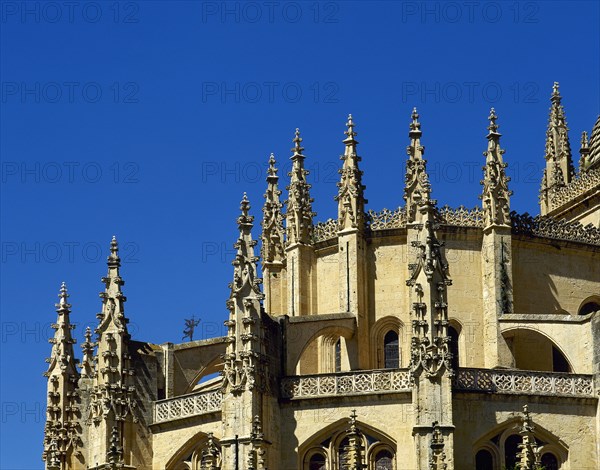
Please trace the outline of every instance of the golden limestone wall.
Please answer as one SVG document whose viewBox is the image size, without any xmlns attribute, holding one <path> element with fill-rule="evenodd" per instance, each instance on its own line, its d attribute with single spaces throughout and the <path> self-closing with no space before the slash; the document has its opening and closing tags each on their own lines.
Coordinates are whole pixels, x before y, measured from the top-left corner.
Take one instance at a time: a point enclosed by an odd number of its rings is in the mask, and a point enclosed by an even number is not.
<svg viewBox="0 0 600 470">
<path fill-rule="evenodd" d="M 527 337 L 515 342 L 514 331 L 530 331 L 552 340 L 564 355 L 575 373 L 593 374 L 593 364 L 590 354 L 594 347 L 590 317 L 576 316 L 583 299 L 599 293 L 598 267 L 600 262 L 599 253 L 583 246 L 512 236 L 514 313 L 504 313 L 498 324 L 499 331 L 512 339 L 513 355 L 530 358 L 530 368 L 548 370 L 552 368 L 550 343 L 538 343 Z M 474 455 L 479 445 L 515 426 L 523 405 L 527 403 L 542 439 L 558 437 L 557 443 L 568 455 L 568 461 L 561 468 L 565 470 L 590 470 L 598 466 L 596 444 L 598 437 L 597 401 L 582 399 L 455 392 L 453 401 L 455 469 L 474 469 Z M 398 449 L 397 467 L 409 470 L 417 468 L 413 435 L 414 413 L 411 394 L 395 394 L 279 401 L 281 416 L 272 418 L 278 421 L 281 463 L 277 470 L 300 469 L 300 461 L 309 449 L 348 427 L 348 417 L 355 408 L 360 423 L 381 433 Z M 376 236 L 368 240 L 366 253 L 367 291 L 366 315 L 369 321 L 371 368 L 381 367 L 378 356 L 383 333 L 393 324 L 400 330 L 401 368 L 409 365 L 411 318 L 407 286 L 408 264 L 413 259 L 404 234 L 399 230 Z M 345 345 L 352 345 L 352 320 L 340 312 L 339 256 L 337 244 L 318 249 L 312 257 L 312 265 L 303 271 L 309 275 L 311 309 L 307 312 L 317 318 L 296 318 L 289 328 L 299 323 L 301 332 L 294 330 L 293 347 L 304 352 L 298 369 L 288 372 L 304 374 L 332 372 L 332 343 L 323 339 L 343 334 L 342 370 L 353 368 Z M 484 305 L 482 278 L 483 263 L 481 230 L 470 228 L 442 228 L 439 232 L 453 283 L 448 289 L 449 320 L 460 332 L 459 345 L 460 367 L 483 368 L 490 346 L 484 343 L 483 318 Z M 214 415 L 209 422 L 187 426 L 184 421 L 176 427 L 155 433 L 152 439 L 154 454 L 154 469 L 163 469 L 175 453 L 201 432 L 213 432 L 220 437 L 221 423 Z M 288 343 L 288 354 L 292 354 L 292 344 Z M 330 325 L 318 330 L 320 323 Z M 511 368 L 514 363 L 500 364 Z M 311 338 L 310 347 L 303 348 Z"/>
<path fill-rule="evenodd" d="M 598 282 L 600 258 L 600 253 L 584 248 L 568 248 L 561 242 L 551 243 L 546 240 L 521 240 L 513 238 L 514 313 L 535 313 L 539 314 L 562 313 L 568 313 L 576 315 L 581 304 L 586 297 L 599 294 Z"/>
<path fill-rule="evenodd" d="M 382 438 L 395 442 L 395 446 L 398 451 L 398 467 L 407 470 L 416 468 L 414 445 L 412 434 L 414 419 L 410 393 L 400 395 L 373 395 L 368 397 L 349 397 L 335 400 L 327 399 L 293 401 L 281 406 L 281 430 L 286 439 L 282 439 L 281 464 L 276 470 L 295 470 L 302 469 L 301 461 L 310 449 L 318 446 L 329 438 L 348 428 L 348 416 L 356 409 L 359 430 L 371 434 L 370 429 L 378 430 Z"/>
<path fill-rule="evenodd" d="M 336 313 L 340 312 L 338 289 L 338 280 L 339 276 L 338 261 L 337 245 L 335 246 L 326 248 L 321 250 L 316 253 L 316 259 L 315 280 L 317 296 L 315 308 L 312 313 Z"/>
<path fill-rule="evenodd" d="M 455 468 L 460 469 L 474 468 L 474 457 L 476 452 L 493 438 L 499 435 L 500 446 L 505 438 L 512 434 L 518 433 L 522 406 L 527 403 L 537 434 L 541 440 L 552 444 L 556 453 L 566 452 L 568 460 L 561 466 L 561 470 L 596 470 L 600 463 L 597 459 L 596 444 L 598 438 L 596 426 L 596 405 L 593 400 L 561 399 L 549 397 L 513 397 L 506 395 L 490 395 L 455 393 L 453 403 L 453 419 L 456 426 L 454 444 Z M 498 469 L 502 467 L 498 461 Z"/>
<path fill-rule="evenodd" d="M 154 451 L 153 470 L 179 470 L 179 468 L 171 466 L 181 459 L 189 456 L 194 448 L 194 444 L 208 433 L 212 432 L 215 438 L 220 439 L 222 431 L 221 419 L 221 414 L 219 413 L 209 417 L 204 417 L 202 424 L 189 424 L 184 421 L 177 424 L 170 424 L 168 428 L 154 433 L 152 437 L 152 446 Z"/>
</svg>

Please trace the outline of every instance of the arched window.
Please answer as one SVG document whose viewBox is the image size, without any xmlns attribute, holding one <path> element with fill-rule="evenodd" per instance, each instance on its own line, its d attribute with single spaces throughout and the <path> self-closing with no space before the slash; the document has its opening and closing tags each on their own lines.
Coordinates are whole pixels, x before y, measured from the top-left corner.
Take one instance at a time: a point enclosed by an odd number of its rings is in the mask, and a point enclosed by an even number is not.
<svg viewBox="0 0 600 470">
<path fill-rule="evenodd" d="M 393 470 L 393 456 L 391 452 L 387 450 L 382 450 L 377 453 L 375 460 L 375 470 Z"/>
<path fill-rule="evenodd" d="M 397 331 L 390 330 L 386 334 L 384 338 L 384 366 L 387 370 L 387 368 L 399 368 L 399 339 Z"/>
<path fill-rule="evenodd" d="M 506 439 L 505 444 L 505 466 L 508 468 L 512 468 L 516 466 L 517 462 L 517 455 L 519 451 L 518 445 L 522 443 L 522 439 L 518 434 L 513 434 Z"/>
<path fill-rule="evenodd" d="M 478 451 L 476 455 L 476 470 L 494 470 L 493 463 L 493 459 L 492 454 L 487 450 L 483 449 Z"/>
<path fill-rule="evenodd" d="M 541 462 L 542 465 L 545 470 L 557 470 L 559 469 L 558 460 L 554 454 L 550 453 L 546 453 L 542 455 Z"/>
<path fill-rule="evenodd" d="M 449 351 L 452 355 L 452 362 L 451 362 L 453 370 L 457 370 L 459 366 L 459 334 L 457 330 L 452 326 L 448 326 L 448 335 L 450 338 Z"/>
<path fill-rule="evenodd" d="M 338 339 L 335 344 L 335 350 L 334 355 L 335 355 L 334 359 L 335 365 L 335 372 L 340 372 L 341 370 L 341 339 Z"/>
<path fill-rule="evenodd" d="M 309 470 L 326 470 L 326 460 L 325 455 L 320 453 L 316 453 L 310 458 L 309 465 Z"/>
</svg>

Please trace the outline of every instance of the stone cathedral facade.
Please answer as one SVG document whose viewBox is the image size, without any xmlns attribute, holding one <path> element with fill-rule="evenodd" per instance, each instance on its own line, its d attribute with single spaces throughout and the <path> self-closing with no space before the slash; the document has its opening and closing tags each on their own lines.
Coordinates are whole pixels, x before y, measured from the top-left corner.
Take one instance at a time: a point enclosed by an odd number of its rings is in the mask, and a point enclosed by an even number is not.
<svg viewBox="0 0 600 470">
<path fill-rule="evenodd" d="M 76 360 L 67 287 L 61 286 L 48 369 L 47 414 L 42 454 L 46 470 L 113 469 L 162 470 L 499 470 L 503 469 L 592 470 L 600 467 L 600 117 L 581 141 L 580 158 L 575 171 L 561 95 L 554 84 L 545 147 L 545 168 L 540 195 L 541 215 L 511 213 L 509 185 L 497 114 L 490 111 L 483 163 L 481 206 L 473 209 L 441 207 L 432 197 L 419 114 L 414 109 L 409 125 L 403 205 L 395 210 L 367 210 L 353 117 L 347 119 L 337 196 L 338 219 L 315 223 L 300 132 L 296 130 L 285 202 L 273 154 L 269 159 L 260 235 L 244 194 L 237 223 L 236 254 L 224 318 L 226 336 L 180 343 L 151 344 L 130 336 L 117 241 L 113 238 L 95 332 L 86 329 L 81 361 Z"/>
</svg>

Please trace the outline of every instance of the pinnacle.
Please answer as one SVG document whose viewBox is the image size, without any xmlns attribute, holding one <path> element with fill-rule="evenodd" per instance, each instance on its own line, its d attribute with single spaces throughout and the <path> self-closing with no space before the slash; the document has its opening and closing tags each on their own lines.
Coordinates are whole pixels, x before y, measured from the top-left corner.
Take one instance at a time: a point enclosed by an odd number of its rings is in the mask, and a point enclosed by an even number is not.
<svg viewBox="0 0 600 470">
<path fill-rule="evenodd" d="M 268 169 L 267 170 L 267 181 L 268 183 L 270 178 L 276 178 L 277 180 L 277 174 L 278 170 L 275 165 L 276 164 L 276 160 L 274 154 L 275 153 L 271 153 L 268 161 L 269 165 Z"/>
<path fill-rule="evenodd" d="M 488 121 L 489 119 L 490 123 L 487 129 L 490 131 L 488 135 L 488 137 L 495 135 L 499 136 L 500 134 L 497 132 L 499 127 L 496 121 L 499 118 L 496 114 L 495 109 L 492 107 L 490 111 L 490 115 L 488 117 Z"/>
<path fill-rule="evenodd" d="M 300 132 L 299 128 L 296 128 L 295 132 L 295 136 L 293 140 L 294 144 L 294 148 L 290 149 L 294 152 L 294 154 L 292 158 L 296 156 L 302 156 L 302 151 L 305 149 L 300 145 L 303 139 L 300 136 Z"/>
<path fill-rule="evenodd" d="M 113 235 L 110 245 L 110 254 L 108 257 L 108 262 L 109 266 L 113 265 L 120 266 L 120 259 L 118 253 L 118 243 L 116 238 L 117 237 Z"/>
<path fill-rule="evenodd" d="M 243 227 L 248 225 L 252 226 L 253 216 L 249 215 L 250 205 L 246 192 L 244 192 L 243 197 L 240 203 L 241 214 L 238 218 L 238 224 L 241 231 Z"/>
<path fill-rule="evenodd" d="M 59 302 L 60 303 L 56 304 L 57 312 L 62 313 L 67 312 L 67 314 L 70 310 L 71 305 L 66 301 L 69 296 L 67 289 L 66 283 L 62 282 L 58 296 L 59 298 Z"/>
<path fill-rule="evenodd" d="M 347 137 L 344 141 L 344 143 L 349 144 L 354 143 L 358 143 L 354 138 L 357 134 L 354 130 L 354 124 L 353 119 L 351 114 L 349 114 L 347 124 L 346 122 L 347 129 L 344 133 Z"/>
<path fill-rule="evenodd" d="M 588 148 L 589 143 L 588 136 L 587 132 L 585 131 L 582 132 L 581 143 L 581 148 L 584 149 Z"/>
<path fill-rule="evenodd" d="M 420 123 L 418 120 L 419 119 L 419 115 L 417 111 L 417 108 L 415 107 L 412 112 L 411 117 L 412 121 L 410 125 L 410 128 L 409 137 L 413 138 L 417 138 L 421 136 Z"/>
</svg>

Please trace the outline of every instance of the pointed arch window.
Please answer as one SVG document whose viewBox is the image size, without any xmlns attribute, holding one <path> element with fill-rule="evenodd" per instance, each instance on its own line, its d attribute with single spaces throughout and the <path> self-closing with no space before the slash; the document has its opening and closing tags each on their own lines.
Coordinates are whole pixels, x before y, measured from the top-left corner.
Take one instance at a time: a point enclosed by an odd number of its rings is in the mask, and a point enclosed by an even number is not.
<svg viewBox="0 0 600 470">
<path fill-rule="evenodd" d="M 558 470 L 559 468 L 558 460 L 556 456 L 554 454 L 550 453 L 544 453 L 542 456 L 541 461 L 542 467 L 546 470 Z"/>
<path fill-rule="evenodd" d="M 519 446 L 522 442 L 522 438 L 517 434 L 513 434 L 507 438 L 504 445 L 505 451 L 505 464 L 507 468 L 512 468 L 516 466 L 517 462 L 517 455 L 519 451 Z"/>
<path fill-rule="evenodd" d="M 310 458 L 309 465 L 309 470 L 326 470 L 326 459 L 324 454 L 320 453 L 316 453 Z"/>
<path fill-rule="evenodd" d="M 338 338 L 338 339 L 335 344 L 334 357 L 335 372 L 340 372 L 341 370 L 341 339 Z"/>
<path fill-rule="evenodd" d="M 384 340 L 384 368 L 399 368 L 399 339 L 398 334 L 395 330 L 391 330 L 386 333 Z"/>
<path fill-rule="evenodd" d="M 476 457 L 476 470 L 494 470 L 493 457 L 491 453 L 487 449 L 482 449 L 477 452 Z"/>
<path fill-rule="evenodd" d="M 449 347 L 449 351 L 452 355 L 452 360 L 451 362 L 453 370 L 457 370 L 459 366 L 459 333 L 456 328 L 452 326 L 448 326 L 448 335 L 450 338 Z"/>
<path fill-rule="evenodd" d="M 393 454 L 387 450 L 383 450 L 378 452 L 375 458 L 375 470 L 393 470 Z"/>
</svg>

